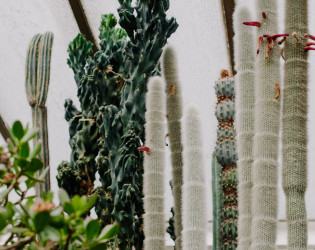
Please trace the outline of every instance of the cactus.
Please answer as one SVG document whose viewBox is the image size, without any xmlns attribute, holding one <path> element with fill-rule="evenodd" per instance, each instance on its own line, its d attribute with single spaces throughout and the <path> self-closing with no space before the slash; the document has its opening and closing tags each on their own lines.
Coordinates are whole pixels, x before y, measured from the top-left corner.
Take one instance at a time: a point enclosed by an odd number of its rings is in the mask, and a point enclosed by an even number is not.
<svg viewBox="0 0 315 250">
<path fill-rule="evenodd" d="M 218 162 L 215 153 L 213 153 L 212 160 L 212 185 L 213 207 L 213 249 L 221 249 L 220 244 L 221 244 L 220 239 L 220 234 L 221 218 L 220 214 L 222 210 L 222 191 L 220 183 L 220 177 L 222 169 L 222 167 Z"/>
<path fill-rule="evenodd" d="M 70 61 L 67 62 L 74 71 L 78 89 L 78 95 L 82 111 L 78 111 L 73 105 L 71 101 L 66 101 L 66 118 L 69 122 L 70 144 L 72 148 L 71 163 L 64 162 L 59 166 L 58 183 L 73 195 L 77 192 L 81 194 L 90 194 L 95 192 L 100 195 L 96 205 L 99 218 L 113 219 L 121 225 L 118 237 L 119 249 L 142 248 L 143 240 L 143 211 L 142 192 L 143 156 L 137 149 L 144 140 L 144 120 L 146 85 L 148 78 L 159 73 L 159 60 L 163 48 L 171 34 L 177 29 L 177 24 L 174 18 L 168 20 L 165 13 L 169 7 L 169 1 L 137 1 L 135 5 L 131 0 L 119 0 L 120 6 L 118 10 L 120 18 L 119 22 L 122 29 L 116 29 L 116 20 L 112 14 L 104 17 L 100 27 L 101 49 L 90 58 L 90 44 L 83 39 L 76 38 L 69 48 Z M 102 187 L 94 190 L 94 184 L 96 170 L 100 175 Z M 76 62 L 80 63 L 80 67 L 75 67 Z"/>
<path fill-rule="evenodd" d="M 263 49 L 256 57 L 255 64 L 255 111 L 254 115 L 255 123 L 255 130 L 253 154 L 254 158 L 252 176 L 253 180 L 252 197 L 252 242 L 251 249 L 276 249 L 277 211 L 278 155 L 280 115 L 280 100 L 276 98 L 277 92 L 275 84 L 280 82 L 279 63 L 280 51 L 278 46 L 273 46 L 274 39 L 269 37 L 277 34 L 277 5 L 275 0 L 257 0 L 256 7 L 260 17 L 262 25 L 258 28 L 259 40 Z"/>
<path fill-rule="evenodd" d="M 35 146 L 40 139 L 42 143 L 42 149 L 40 156 L 44 164 L 44 169 L 49 169 L 45 177 L 45 183 L 38 184 L 36 188 L 37 195 L 41 195 L 43 191 L 48 192 L 50 189 L 49 155 L 48 140 L 47 109 L 45 105 L 46 101 L 50 78 L 50 67 L 51 55 L 53 40 L 53 32 L 47 32 L 42 35 L 38 34 L 34 35 L 28 47 L 26 62 L 26 93 L 28 101 L 32 109 L 32 117 L 33 127 L 39 131 L 39 134 L 34 141 Z"/>
<path fill-rule="evenodd" d="M 182 214 L 181 210 L 182 198 L 182 191 L 181 191 L 183 182 L 182 171 L 183 160 L 182 159 L 182 152 L 183 148 L 181 140 L 181 125 L 180 120 L 182 117 L 182 104 L 181 87 L 178 78 L 177 71 L 177 67 L 176 56 L 174 51 L 172 47 L 166 47 L 163 57 L 163 75 L 165 79 L 166 83 L 167 105 L 166 103 L 167 115 L 168 132 L 169 138 L 171 151 L 172 169 L 172 177 L 173 175 L 172 183 L 174 199 L 174 212 L 175 234 L 176 237 L 175 246 L 177 250 L 182 250 L 181 243 L 182 239 L 181 238 L 182 224 L 181 220 Z"/>
<path fill-rule="evenodd" d="M 308 0 L 299 1 L 289 0 L 286 3 L 286 14 L 285 31 L 294 35 L 286 40 L 284 49 L 285 55 L 285 74 L 283 94 L 282 144 L 283 172 L 283 187 L 285 192 L 286 198 L 288 229 L 288 250 L 294 250 L 298 249 L 300 250 L 307 249 L 307 221 L 305 203 L 305 192 L 307 184 L 307 102 L 308 69 L 307 54 L 303 49 L 307 41 L 304 36 L 308 31 Z"/>
<path fill-rule="evenodd" d="M 189 105 L 185 110 L 183 120 L 183 172 L 182 207 L 182 218 L 183 222 L 182 241 L 182 249 L 187 250 L 207 250 L 206 235 L 206 228 L 207 224 L 205 202 L 205 174 L 203 158 L 203 150 L 201 138 L 200 117 L 197 107 L 193 105 Z"/>
<path fill-rule="evenodd" d="M 236 95 L 235 99 L 236 105 L 236 110 L 235 119 L 238 161 L 237 162 L 239 183 L 238 186 L 238 209 L 239 213 L 238 222 L 238 250 L 249 250 L 251 243 L 251 224 L 252 220 L 251 203 L 252 179 L 253 149 L 254 123 L 254 104 L 255 100 L 254 95 L 254 41 L 252 29 L 244 26 L 242 22 L 251 19 L 248 9 L 237 4 L 234 16 L 235 44 L 235 60 L 237 73 L 235 77 L 236 87 Z"/>
<path fill-rule="evenodd" d="M 164 181 L 165 151 L 165 143 L 163 139 L 165 134 L 164 127 L 165 110 L 164 107 L 165 103 L 164 100 L 165 96 L 163 86 L 160 77 L 155 77 L 150 79 L 148 86 L 148 92 L 146 98 L 146 109 L 145 118 L 146 122 L 145 129 L 145 146 L 148 147 L 148 151 L 144 154 L 144 175 L 143 179 L 144 207 L 145 212 L 144 217 L 144 233 L 145 237 L 144 244 L 144 249 L 151 250 L 160 250 L 165 249 L 165 230 L 164 207 Z"/>
<path fill-rule="evenodd" d="M 216 81 L 215 85 L 215 89 L 218 101 L 215 114 L 219 122 L 217 136 L 217 141 L 215 150 L 215 154 L 218 164 L 213 165 L 215 173 L 220 173 L 220 182 L 222 193 L 222 209 L 215 212 L 216 216 L 220 215 L 220 226 L 218 226 L 219 232 L 214 232 L 219 238 L 220 242 L 219 244 L 221 249 L 236 249 L 237 245 L 237 220 L 238 216 L 237 203 L 237 186 L 236 163 L 237 159 L 236 148 L 234 123 L 235 107 L 235 103 L 234 99 L 235 93 L 234 89 L 235 87 L 234 79 L 229 77 L 229 74 L 227 70 L 222 70 L 220 80 Z M 220 201 L 218 198 L 217 203 Z M 220 207 L 216 207 L 218 210 Z"/>
</svg>

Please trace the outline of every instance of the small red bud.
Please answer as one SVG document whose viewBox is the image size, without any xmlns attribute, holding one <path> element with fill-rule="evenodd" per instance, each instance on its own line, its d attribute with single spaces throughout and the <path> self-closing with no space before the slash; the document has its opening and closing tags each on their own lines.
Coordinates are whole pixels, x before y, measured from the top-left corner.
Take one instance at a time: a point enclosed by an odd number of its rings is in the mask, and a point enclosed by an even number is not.
<svg viewBox="0 0 315 250">
<path fill-rule="evenodd" d="M 265 12 L 262 12 L 262 16 L 265 20 L 267 17 L 267 16 Z"/>
<path fill-rule="evenodd" d="M 252 26 L 261 27 L 261 23 L 259 22 L 254 21 L 252 22 L 243 22 L 244 25 Z"/>
<path fill-rule="evenodd" d="M 138 147 L 137 149 L 141 151 L 145 151 L 147 155 L 150 155 L 150 148 L 148 147 L 142 146 L 144 147 Z"/>
</svg>

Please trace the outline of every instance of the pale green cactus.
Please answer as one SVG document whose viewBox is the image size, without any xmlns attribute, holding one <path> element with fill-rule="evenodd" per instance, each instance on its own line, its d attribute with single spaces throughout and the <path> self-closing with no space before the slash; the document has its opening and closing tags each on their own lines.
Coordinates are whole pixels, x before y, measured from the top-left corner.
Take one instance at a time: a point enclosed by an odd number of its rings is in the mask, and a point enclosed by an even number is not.
<svg viewBox="0 0 315 250">
<path fill-rule="evenodd" d="M 144 182 L 143 186 L 144 198 L 144 237 L 144 250 L 160 250 L 165 249 L 165 235 L 164 202 L 164 189 L 165 145 L 164 139 L 165 133 L 164 129 L 165 109 L 165 97 L 164 88 L 160 77 L 154 77 L 149 80 L 148 87 L 148 91 L 146 97 L 146 109 L 145 118 L 146 122 L 145 129 L 145 146 L 148 151 L 144 154 Z"/>
<path fill-rule="evenodd" d="M 207 250 L 206 235 L 206 230 L 207 222 L 206 218 L 205 195 L 205 172 L 203 158 L 203 152 L 199 111 L 195 105 L 189 105 L 185 110 L 183 120 L 183 176 L 182 199 L 182 218 L 183 222 L 182 241 L 182 250 Z"/>
<path fill-rule="evenodd" d="M 183 148 L 181 140 L 181 125 L 180 120 L 182 117 L 182 105 L 181 86 L 178 78 L 176 56 L 174 51 L 172 47 L 167 47 L 164 52 L 163 61 L 163 73 L 166 83 L 166 93 L 167 97 L 166 102 L 166 107 L 168 130 L 169 139 L 170 143 L 172 166 L 172 177 L 173 175 L 172 183 L 174 199 L 174 211 L 175 233 L 176 238 L 175 243 L 176 250 L 182 250 L 181 244 L 182 218 L 181 220 L 182 214 L 181 208 L 182 200 L 182 186 L 183 182 L 182 169 L 183 162 L 182 157 L 182 152 Z"/>
<path fill-rule="evenodd" d="M 253 30 L 243 25 L 242 23 L 251 19 L 249 11 L 246 7 L 236 4 L 236 8 L 234 16 L 234 26 L 235 36 L 234 40 L 235 48 L 235 66 L 237 73 L 235 77 L 236 85 L 235 97 L 236 109 L 235 121 L 238 161 L 237 160 L 239 182 L 238 187 L 238 209 L 239 213 L 238 222 L 238 250 L 249 250 L 251 243 L 251 230 L 252 214 L 251 207 L 252 178 L 253 152 L 254 121 L 255 85 L 254 65 L 253 63 L 255 59 L 254 54 L 254 43 Z"/>
<path fill-rule="evenodd" d="M 283 169 L 283 186 L 286 197 L 287 216 L 288 226 L 288 250 L 300 250 L 307 249 L 307 221 L 305 203 L 305 192 L 307 184 L 307 112 L 308 108 L 307 103 L 308 70 L 307 53 L 303 49 L 306 45 L 307 40 L 303 37 L 308 31 L 308 0 L 299 1 L 289 0 L 286 3 L 286 14 L 285 31 L 293 36 L 289 37 L 286 41 L 284 49 L 285 60 L 285 74 L 283 94 L 282 145 Z"/>
<path fill-rule="evenodd" d="M 38 135 L 34 141 L 35 146 L 39 140 L 42 142 L 42 150 L 40 153 L 40 157 L 45 165 L 43 170 L 49 168 L 49 158 L 48 137 L 47 114 L 47 109 L 45 105 L 46 101 L 50 78 L 50 67 L 51 55 L 53 40 L 53 32 L 47 32 L 42 35 L 38 34 L 34 35 L 28 46 L 26 62 L 26 79 L 25 83 L 26 87 L 26 93 L 28 101 L 32 109 L 32 117 L 33 127 L 39 131 Z M 50 189 L 50 172 L 49 169 L 45 178 L 45 183 L 38 184 L 36 188 L 37 195 L 41 195 L 42 191 L 48 192 Z"/>
<path fill-rule="evenodd" d="M 280 82 L 280 74 L 279 67 L 280 51 L 279 46 L 275 46 L 270 50 L 271 42 L 267 38 L 263 38 L 264 35 L 276 35 L 278 30 L 277 19 L 277 0 L 256 0 L 256 6 L 257 14 L 262 25 L 258 28 L 258 34 L 262 40 L 260 53 L 256 56 L 255 65 L 255 112 L 254 116 L 255 122 L 255 130 L 253 154 L 254 158 L 253 168 L 252 172 L 253 176 L 252 207 L 252 240 L 251 249 L 268 250 L 276 248 L 277 223 L 278 201 L 278 157 L 280 114 L 280 98 L 276 98 L 278 91 L 275 84 Z"/>
</svg>

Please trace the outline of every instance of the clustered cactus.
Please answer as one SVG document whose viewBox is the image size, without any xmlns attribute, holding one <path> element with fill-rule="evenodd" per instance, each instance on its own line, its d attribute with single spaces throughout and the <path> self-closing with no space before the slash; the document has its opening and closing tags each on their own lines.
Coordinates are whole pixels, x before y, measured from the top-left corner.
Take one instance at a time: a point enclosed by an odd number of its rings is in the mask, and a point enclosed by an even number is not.
<svg viewBox="0 0 315 250">
<path fill-rule="evenodd" d="M 215 191 L 216 199 L 214 215 L 214 219 L 218 224 L 220 221 L 220 225 L 216 225 L 216 232 L 214 229 L 214 236 L 218 242 L 215 242 L 219 245 L 220 249 L 236 249 L 237 245 L 237 231 L 238 205 L 237 186 L 238 182 L 237 177 L 237 169 L 236 162 L 237 160 L 234 121 L 235 109 L 235 100 L 234 102 L 235 92 L 234 90 L 235 86 L 234 79 L 231 77 L 226 69 L 221 72 L 221 79 L 215 82 L 215 89 L 218 101 L 215 113 L 219 123 L 217 135 L 217 142 L 215 150 L 215 156 L 216 158 L 212 167 L 215 168 L 212 172 L 217 173 L 212 177 L 217 179 L 220 174 L 220 189 Z M 218 184 L 218 180 L 214 180 L 214 184 Z M 220 190 L 222 193 L 222 201 L 220 198 Z"/>
<path fill-rule="evenodd" d="M 143 203 L 142 199 L 143 171 L 143 156 L 138 149 L 144 141 L 144 130 L 145 96 L 149 77 L 159 74 L 160 67 L 159 62 L 162 50 L 168 39 L 178 26 L 174 18 L 166 19 L 166 12 L 169 7 L 169 0 L 137 1 L 135 5 L 132 0 L 119 0 L 120 6 L 118 10 L 120 28 L 115 28 L 117 22 L 113 15 L 104 15 L 100 30 L 101 49 L 91 58 L 92 45 L 79 34 L 69 46 L 69 57 L 68 64 L 73 69 L 78 89 L 78 95 L 82 111 L 78 111 L 70 99 L 65 102 L 66 118 L 69 123 L 70 143 L 72 149 L 71 162 L 64 162 L 59 166 L 58 183 L 72 195 L 97 193 L 99 197 L 96 206 L 96 212 L 104 225 L 112 219 L 118 222 L 121 227 L 118 236 L 120 249 L 142 248 L 143 240 Z M 102 187 L 94 189 L 95 173 L 99 172 Z"/>
<path fill-rule="evenodd" d="M 26 61 L 26 78 L 25 82 L 27 99 L 32 109 L 32 119 L 33 127 L 39 132 L 34 141 L 34 147 L 40 140 L 42 150 L 39 155 L 44 165 L 43 170 L 48 169 L 45 178 L 45 183 L 38 183 L 36 187 L 36 191 L 38 195 L 41 195 L 43 191 L 48 192 L 50 188 L 49 153 L 48 142 L 47 110 L 45 105 L 46 101 L 50 79 L 50 67 L 51 55 L 53 40 L 53 32 L 45 32 L 47 33 L 34 35 L 28 46 Z"/>
</svg>

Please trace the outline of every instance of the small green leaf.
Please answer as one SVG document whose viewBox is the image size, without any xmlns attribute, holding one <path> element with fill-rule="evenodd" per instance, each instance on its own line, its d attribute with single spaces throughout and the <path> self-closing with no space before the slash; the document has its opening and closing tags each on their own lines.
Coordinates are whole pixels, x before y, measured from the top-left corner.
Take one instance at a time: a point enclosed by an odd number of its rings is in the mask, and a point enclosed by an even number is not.
<svg viewBox="0 0 315 250">
<path fill-rule="evenodd" d="M 27 158 L 29 155 L 29 151 L 30 151 L 29 147 L 28 142 L 24 142 L 26 143 L 22 143 L 20 149 L 19 153 L 20 157 L 25 158 Z"/>
<path fill-rule="evenodd" d="M 9 191 L 10 190 L 6 189 L 2 191 L 1 190 L 0 197 L 0 201 L 3 199 L 8 195 Z"/>
<path fill-rule="evenodd" d="M 90 220 L 87 224 L 85 228 L 85 233 L 88 241 L 89 240 L 90 240 L 98 235 L 100 228 L 100 223 L 96 220 Z"/>
<path fill-rule="evenodd" d="M 35 215 L 34 220 L 33 220 L 36 232 L 40 232 L 41 231 L 49 224 L 50 220 L 50 215 L 48 211 L 41 211 Z"/>
<path fill-rule="evenodd" d="M 76 211 L 80 210 L 81 206 L 81 200 L 79 196 L 77 195 L 76 194 L 73 198 L 71 203 L 73 207 Z"/>
<path fill-rule="evenodd" d="M 31 130 L 27 132 L 23 137 L 21 141 L 23 143 L 27 142 L 34 138 L 38 133 L 37 131 Z"/>
<path fill-rule="evenodd" d="M 24 135 L 24 130 L 21 122 L 19 121 L 15 121 L 12 127 L 12 132 L 15 137 L 19 140 L 21 140 Z"/>
<path fill-rule="evenodd" d="M 28 230 L 30 229 L 18 227 L 14 227 L 10 229 L 10 231 L 11 233 L 20 234 L 30 231 Z"/>
<path fill-rule="evenodd" d="M 32 158 L 31 162 L 28 168 L 27 167 L 27 171 L 31 172 L 35 172 L 41 169 L 42 169 L 43 165 L 43 164 L 41 160 L 37 158 Z"/>
<path fill-rule="evenodd" d="M 117 223 L 113 223 L 115 224 L 105 226 L 101 232 L 98 238 L 100 240 L 108 240 L 114 237 L 119 231 L 119 224 Z"/>
<path fill-rule="evenodd" d="M 85 211 L 83 212 L 89 211 L 94 205 L 97 199 L 97 195 L 92 195 L 94 196 L 90 197 L 84 209 Z"/>
<path fill-rule="evenodd" d="M 22 170 L 23 170 L 27 169 L 30 164 L 30 163 L 29 161 L 25 159 L 19 158 L 16 162 L 18 166 L 20 166 Z"/>
<path fill-rule="evenodd" d="M 108 249 L 108 247 L 107 249 L 108 245 L 104 243 L 99 243 L 93 246 L 90 246 L 89 249 L 92 250 L 101 250 Z"/>
<path fill-rule="evenodd" d="M 70 214 L 74 213 L 75 210 L 73 206 L 70 202 L 66 202 L 65 204 L 64 202 L 63 208 L 64 206 L 64 210 L 67 214 L 71 215 Z"/>
<path fill-rule="evenodd" d="M 64 189 L 60 188 L 62 189 L 59 189 L 59 199 L 61 204 L 63 205 L 65 203 L 70 201 L 70 199 L 67 193 Z"/>
<path fill-rule="evenodd" d="M 6 227 L 7 223 L 6 223 L 8 215 L 8 211 L 3 207 L 0 207 L 0 231 L 2 230 Z"/>
<path fill-rule="evenodd" d="M 29 160 L 30 160 L 38 155 L 41 149 L 41 145 L 42 145 L 41 141 L 38 141 L 36 145 L 35 145 L 33 150 L 29 156 Z"/>
</svg>

